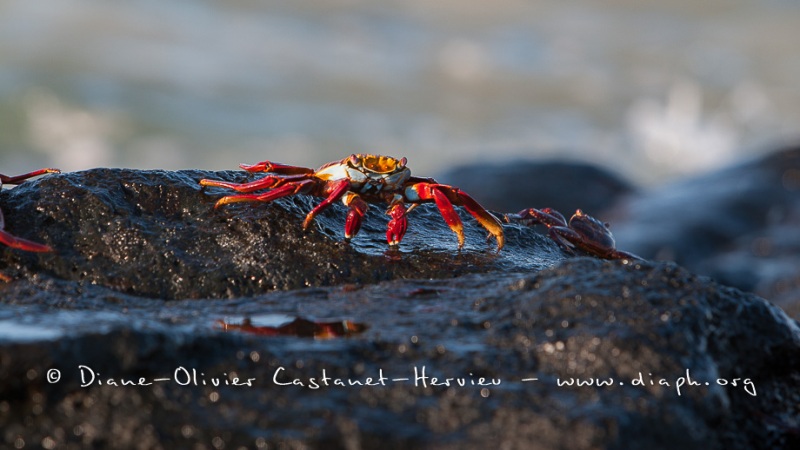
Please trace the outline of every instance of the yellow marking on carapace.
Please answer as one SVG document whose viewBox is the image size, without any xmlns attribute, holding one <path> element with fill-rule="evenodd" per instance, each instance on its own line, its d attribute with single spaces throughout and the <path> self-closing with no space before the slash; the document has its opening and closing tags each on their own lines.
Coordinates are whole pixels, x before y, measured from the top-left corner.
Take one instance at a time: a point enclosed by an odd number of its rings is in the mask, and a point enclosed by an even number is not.
<svg viewBox="0 0 800 450">
<path fill-rule="evenodd" d="M 364 154 L 356 155 L 362 167 L 373 172 L 382 174 L 394 172 L 404 167 L 405 163 L 404 159 L 398 159 L 391 157 L 378 155 Z"/>
</svg>

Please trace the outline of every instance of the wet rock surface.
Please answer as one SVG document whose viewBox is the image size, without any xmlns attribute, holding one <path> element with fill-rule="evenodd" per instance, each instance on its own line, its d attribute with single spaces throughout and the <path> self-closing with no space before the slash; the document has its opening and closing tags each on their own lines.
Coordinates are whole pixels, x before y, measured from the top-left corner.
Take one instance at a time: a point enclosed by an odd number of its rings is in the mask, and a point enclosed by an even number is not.
<svg viewBox="0 0 800 450">
<path fill-rule="evenodd" d="M 338 202 L 318 217 L 308 231 L 301 229 L 304 217 L 320 200 L 305 195 L 281 199 L 269 204 L 237 204 L 214 209 L 213 204 L 231 190 L 201 188 L 197 182 L 203 178 L 242 181 L 255 178 L 238 172 L 166 171 L 141 171 L 118 169 L 98 169 L 48 176 L 1 193 L 8 231 L 28 239 L 48 244 L 56 250 L 51 255 L 4 251 L 0 257 L 0 270 L 19 277 L 45 273 L 61 279 L 110 287 L 121 292 L 162 299 L 231 297 L 256 294 L 273 290 L 352 283 L 368 283 L 399 278 L 438 278 L 494 269 L 513 270 L 540 269 L 563 259 L 564 255 L 557 247 L 532 230 L 520 227 L 508 228 L 507 245 L 500 254 L 494 251 L 494 242 L 486 243 L 486 233 L 468 214 L 463 214 L 467 243 L 459 253 L 455 236 L 447 227 L 434 205 L 423 205 L 409 215 L 409 229 L 400 249 L 391 250 L 385 242 L 386 217 L 380 204 L 370 208 L 361 231 L 348 246 L 343 239 L 346 208 Z M 542 251 L 528 251 L 538 245 Z"/>
<path fill-rule="evenodd" d="M 800 327 L 780 309 L 759 297 L 722 285 L 667 262 L 624 263 L 566 256 L 539 231 L 507 225 L 508 247 L 497 255 L 482 230 L 464 214 L 468 245 L 457 253 L 455 238 L 432 207 L 415 210 L 406 239 L 397 252 L 386 252 L 383 210 L 373 207 L 360 234 L 349 246 L 341 242 L 345 208 L 333 207 L 306 233 L 299 226 L 314 199 L 299 197 L 265 205 L 212 209 L 223 190 L 199 190 L 195 181 L 204 177 L 239 179 L 246 175 L 235 172 L 94 170 L 46 177 L 0 194 L 10 232 L 55 246 L 57 254 L 37 255 L 3 249 L 0 269 L 17 280 L 0 287 L 0 443 L 6 447 L 231 448 L 489 448 L 790 448 L 797 445 L 800 410 Z M 315 323 L 352 322 L 363 326 L 346 337 L 323 340 L 290 335 L 266 336 L 220 325 L 248 323 L 268 330 L 297 318 Z"/>
<path fill-rule="evenodd" d="M 530 162 L 495 166 L 478 165 L 455 169 L 444 176 L 451 183 L 474 190 L 481 179 L 489 179 L 483 197 L 488 203 L 502 198 L 503 205 L 513 211 L 526 207 L 555 207 L 568 217 L 577 208 L 610 223 L 619 248 L 649 259 L 674 261 L 699 274 L 707 275 L 724 284 L 757 294 L 779 305 L 796 318 L 800 318 L 800 179 L 800 146 L 780 149 L 766 156 L 721 170 L 680 180 L 669 185 L 637 190 L 605 170 L 577 163 Z M 495 188 L 502 180 L 511 180 L 503 187 Z"/>
</svg>

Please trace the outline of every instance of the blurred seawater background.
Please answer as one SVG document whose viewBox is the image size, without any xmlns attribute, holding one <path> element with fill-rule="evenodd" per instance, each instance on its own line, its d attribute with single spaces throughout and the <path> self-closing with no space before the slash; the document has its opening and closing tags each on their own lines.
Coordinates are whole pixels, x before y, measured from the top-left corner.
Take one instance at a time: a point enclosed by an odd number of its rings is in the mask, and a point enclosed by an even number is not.
<svg viewBox="0 0 800 450">
<path fill-rule="evenodd" d="M 358 151 L 408 157 L 416 175 L 432 176 L 456 164 L 538 158 L 563 158 L 600 163 L 643 185 L 719 167 L 772 149 L 800 136 L 800 3 L 794 0 L 614 1 L 592 2 L 587 0 L 395 1 L 338 0 L 334 1 L 188 0 L 0 0 L 0 172 L 13 175 L 48 165 L 74 171 L 95 167 L 236 169 L 238 163 L 271 160 L 313 167 Z"/>
</svg>

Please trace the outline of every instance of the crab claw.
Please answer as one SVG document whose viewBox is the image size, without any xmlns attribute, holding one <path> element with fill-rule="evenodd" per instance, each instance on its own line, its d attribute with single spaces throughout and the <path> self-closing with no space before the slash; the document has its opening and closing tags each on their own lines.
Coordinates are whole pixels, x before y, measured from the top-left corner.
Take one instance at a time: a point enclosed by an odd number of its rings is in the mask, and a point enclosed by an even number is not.
<svg viewBox="0 0 800 450">
<path fill-rule="evenodd" d="M 398 245 L 402 240 L 406 232 L 408 224 L 406 214 L 407 210 L 403 203 L 394 203 L 386 212 L 391 218 L 388 224 L 386 237 L 388 244 L 394 246 Z"/>
<path fill-rule="evenodd" d="M 497 241 L 498 252 L 504 245 L 504 236 L 501 223 L 469 195 L 451 186 L 429 182 L 419 182 L 409 187 L 415 193 L 411 197 L 417 197 L 421 200 L 433 200 L 436 204 L 446 223 L 457 236 L 459 243 L 459 248 L 462 248 L 465 240 L 463 230 L 463 224 L 453 206 L 463 206 Z"/>
<path fill-rule="evenodd" d="M 356 194 L 351 192 L 347 192 L 342 199 L 344 204 L 349 207 L 345 225 L 345 240 L 348 241 L 357 234 L 360 229 L 364 215 L 365 215 L 368 209 L 367 203 Z"/>
</svg>

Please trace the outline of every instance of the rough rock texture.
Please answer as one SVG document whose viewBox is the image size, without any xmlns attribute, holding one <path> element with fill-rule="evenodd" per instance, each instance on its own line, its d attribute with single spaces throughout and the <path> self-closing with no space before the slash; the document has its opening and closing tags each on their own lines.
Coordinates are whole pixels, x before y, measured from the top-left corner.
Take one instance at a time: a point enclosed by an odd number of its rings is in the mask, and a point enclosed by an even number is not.
<svg viewBox="0 0 800 450">
<path fill-rule="evenodd" d="M 757 294 L 776 303 L 796 318 L 800 317 L 800 175 L 800 146 L 782 148 L 768 155 L 721 170 L 676 181 L 669 185 L 637 190 L 602 169 L 575 163 L 532 162 L 494 166 L 475 165 L 455 169 L 441 177 L 468 190 L 480 190 L 475 184 L 487 179 L 486 191 L 475 196 L 488 202 L 502 201 L 502 206 L 493 207 L 514 211 L 527 207 L 553 207 L 568 215 L 577 208 L 610 223 L 619 248 L 649 259 L 674 261 L 700 274 L 711 276 L 722 283 Z"/>
<path fill-rule="evenodd" d="M 694 275 L 676 264 L 607 262 L 589 258 L 566 258 L 549 240 L 530 230 L 508 226 L 509 247 L 498 255 L 483 241 L 485 233 L 465 216 L 469 246 L 458 254 L 454 237 L 430 208 L 416 211 L 408 239 L 399 251 L 386 254 L 380 207 L 350 247 L 340 242 L 345 210 L 333 207 L 313 230 L 303 233 L 298 226 L 311 201 L 306 198 L 213 211 L 220 190 L 200 191 L 193 182 L 204 176 L 236 178 L 238 173 L 95 171 L 47 177 L 0 195 L 11 232 L 55 246 L 58 254 L 40 256 L 3 249 L 0 270 L 19 278 L 0 289 L 0 447 L 95 448 L 487 448 L 593 449 L 598 448 L 791 448 L 800 444 L 800 327 L 781 310 L 760 298 Z M 272 326 L 296 317 L 324 323 L 349 319 L 367 330 L 325 341 L 293 336 L 265 336 L 224 327 L 221 323 Z"/>
</svg>

